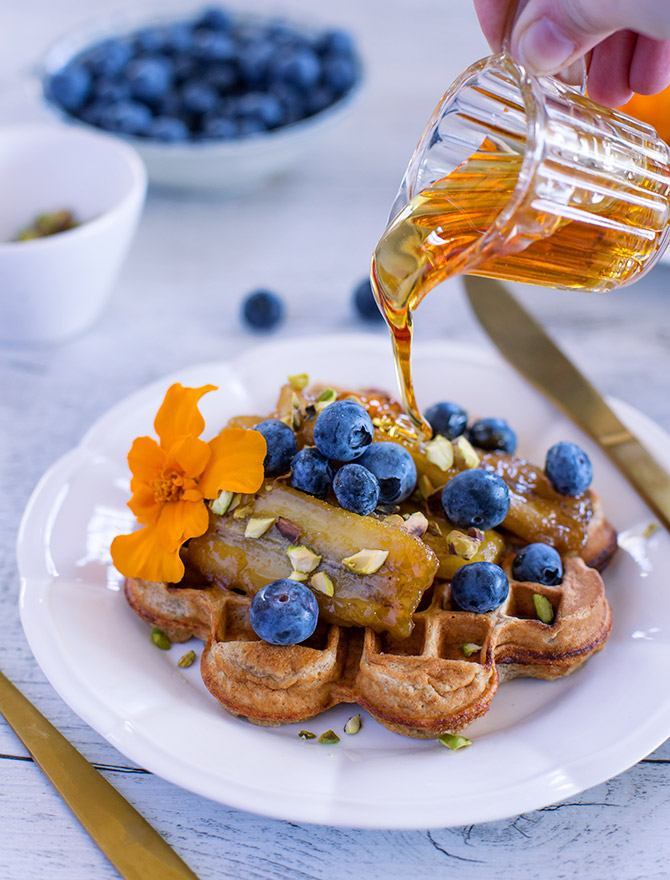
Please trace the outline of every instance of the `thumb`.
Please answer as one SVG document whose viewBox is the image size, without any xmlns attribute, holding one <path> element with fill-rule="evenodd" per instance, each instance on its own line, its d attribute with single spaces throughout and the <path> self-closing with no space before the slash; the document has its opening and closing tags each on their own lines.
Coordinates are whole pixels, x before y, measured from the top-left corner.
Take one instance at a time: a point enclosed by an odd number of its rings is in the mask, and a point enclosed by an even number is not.
<svg viewBox="0 0 670 880">
<path fill-rule="evenodd" d="M 512 53 L 530 70 L 536 73 L 555 73 L 585 54 L 616 31 L 629 29 L 657 40 L 670 39 L 670 3 L 657 0 L 528 0 L 515 22 L 511 42 Z"/>
</svg>

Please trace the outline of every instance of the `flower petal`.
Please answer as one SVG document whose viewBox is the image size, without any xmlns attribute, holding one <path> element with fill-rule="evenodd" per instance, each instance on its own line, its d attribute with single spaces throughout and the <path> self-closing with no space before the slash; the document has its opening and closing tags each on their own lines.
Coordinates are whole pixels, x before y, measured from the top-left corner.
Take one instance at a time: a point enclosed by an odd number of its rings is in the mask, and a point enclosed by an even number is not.
<svg viewBox="0 0 670 880">
<path fill-rule="evenodd" d="M 203 418 L 197 407 L 198 402 L 205 393 L 215 390 L 217 386 L 207 385 L 197 388 L 184 387 L 179 383 L 174 383 L 168 390 L 154 421 L 154 428 L 159 437 L 161 448 L 166 449 L 171 447 L 176 440 L 186 435 L 199 436 L 204 429 L 205 423 Z"/>
<path fill-rule="evenodd" d="M 207 443 L 194 436 L 189 435 L 176 442 L 170 449 L 168 453 L 168 459 L 175 462 L 185 477 L 198 477 L 206 466 L 211 456 L 211 451 Z"/>
<path fill-rule="evenodd" d="M 156 527 L 159 532 L 164 549 L 171 552 L 180 547 L 187 539 L 202 535 L 207 529 L 209 520 L 207 508 L 203 501 L 192 502 L 188 501 L 178 501 L 164 504 L 157 522 Z"/>
<path fill-rule="evenodd" d="M 158 519 L 160 512 L 161 506 L 155 499 L 153 488 L 137 480 L 132 497 L 127 503 L 127 505 L 136 517 L 137 521 L 142 524 L 152 524 Z"/>
<path fill-rule="evenodd" d="M 141 578 L 148 581 L 174 583 L 180 582 L 184 574 L 184 567 L 179 554 L 179 548 L 171 552 L 166 551 L 162 543 L 160 529 L 153 526 L 147 526 L 131 534 L 118 536 L 112 541 L 111 553 L 115 568 L 125 576 Z"/>
<path fill-rule="evenodd" d="M 153 438 L 145 436 L 136 438 L 133 442 L 127 457 L 128 463 L 134 479 L 147 483 L 152 483 L 158 476 L 165 463 L 165 453 Z"/>
<path fill-rule="evenodd" d="M 216 498 L 223 489 L 246 494 L 256 492 L 261 486 L 264 475 L 263 463 L 267 450 L 265 438 L 257 431 L 233 428 L 223 430 L 208 443 L 212 453 L 211 459 L 199 478 L 199 486 L 205 498 Z"/>
</svg>

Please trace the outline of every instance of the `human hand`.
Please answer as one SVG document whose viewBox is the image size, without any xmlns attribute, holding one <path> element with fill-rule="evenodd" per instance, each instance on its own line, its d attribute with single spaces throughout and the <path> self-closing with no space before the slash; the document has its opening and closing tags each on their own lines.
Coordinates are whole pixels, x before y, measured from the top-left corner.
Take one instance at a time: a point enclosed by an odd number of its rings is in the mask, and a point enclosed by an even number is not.
<svg viewBox="0 0 670 880">
<path fill-rule="evenodd" d="M 511 35 L 511 54 L 534 73 L 556 73 L 581 56 L 587 56 L 589 96 L 599 103 L 610 106 L 621 106 L 633 93 L 654 94 L 670 84 L 670 3 L 665 0 L 524 0 L 474 0 L 476 11 L 484 34 L 493 50 L 500 50 L 509 20 L 520 7 Z"/>
</svg>

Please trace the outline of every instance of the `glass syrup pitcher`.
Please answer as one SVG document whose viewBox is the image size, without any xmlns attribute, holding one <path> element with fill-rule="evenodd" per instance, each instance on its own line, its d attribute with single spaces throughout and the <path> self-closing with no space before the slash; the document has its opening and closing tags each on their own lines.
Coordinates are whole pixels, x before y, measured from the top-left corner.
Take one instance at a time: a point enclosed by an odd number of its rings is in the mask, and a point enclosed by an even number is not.
<svg viewBox="0 0 670 880">
<path fill-rule="evenodd" d="M 650 126 L 597 104 L 556 77 L 533 77 L 505 51 L 475 63 L 450 86 L 432 115 L 407 168 L 387 226 L 374 252 L 371 271 L 372 287 L 391 330 L 402 401 L 420 434 L 430 436 L 430 429 L 418 410 L 411 382 L 410 363 L 412 313 L 426 293 L 449 276 L 468 273 L 544 286 L 605 292 L 636 281 L 656 263 L 666 247 L 670 233 L 670 149 Z"/>
</svg>

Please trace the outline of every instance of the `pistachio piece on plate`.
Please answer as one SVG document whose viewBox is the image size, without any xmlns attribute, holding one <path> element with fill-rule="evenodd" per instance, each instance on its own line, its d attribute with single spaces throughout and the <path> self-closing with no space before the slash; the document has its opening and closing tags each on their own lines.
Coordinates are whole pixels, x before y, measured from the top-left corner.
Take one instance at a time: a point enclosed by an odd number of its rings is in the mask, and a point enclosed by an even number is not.
<svg viewBox="0 0 670 880">
<path fill-rule="evenodd" d="M 438 739 L 439 743 L 453 751 L 471 745 L 472 741 L 466 737 L 460 735 L 449 733 L 443 733 Z"/>
</svg>

